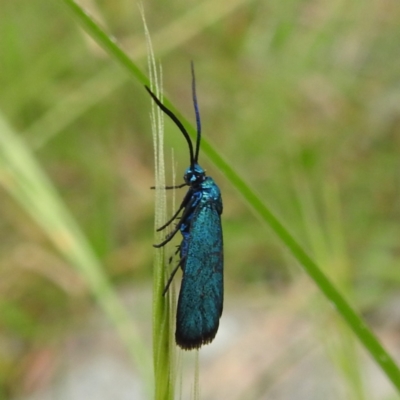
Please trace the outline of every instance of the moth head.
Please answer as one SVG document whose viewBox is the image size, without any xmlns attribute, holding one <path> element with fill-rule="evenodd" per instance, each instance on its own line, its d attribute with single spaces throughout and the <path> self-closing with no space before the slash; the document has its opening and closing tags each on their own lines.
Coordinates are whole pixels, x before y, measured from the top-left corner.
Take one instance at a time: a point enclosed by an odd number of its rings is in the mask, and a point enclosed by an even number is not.
<svg viewBox="0 0 400 400">
<path fill-rule="evenodd" d="M 187 185 L 192 186 L 196 186 L 204 181 L 206 176 L 205 171 L 196 163 L 193 165 L 186 169 L 184 176 L 184 180 Z"/>
</svg>

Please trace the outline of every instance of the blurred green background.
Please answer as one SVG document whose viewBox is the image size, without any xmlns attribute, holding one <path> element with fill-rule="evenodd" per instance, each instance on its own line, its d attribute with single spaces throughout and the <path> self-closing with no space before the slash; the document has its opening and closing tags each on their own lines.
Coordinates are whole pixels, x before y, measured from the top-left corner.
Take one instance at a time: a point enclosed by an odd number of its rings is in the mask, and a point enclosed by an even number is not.
<svg viewBox="0 0 400 400">
<path fill-rule="evenodd" d="M 399 339 L 396 333 L 400 326 L 399 307 L 400 207 L 400 5 L 394 0 L 341 1 L 216 0 L 200 2 L 190 1 L 142 2 L 158 59 L 162 63 L 165 94 L 188 119 L 194 120 L 190 96 L 190 60 L 195 61 L 198 92 L 204 135 L 272 209 L 353 304 L 385 338 Z M 149 116 L 150 102 L 145 90 L 124 72 L 84 33 L 62 1 L 2 0 L 0 7 L 0 115 L 34 155 L 84 233 L 118 295 L 151 288 L 153 244 L 153 154 Z M 0 270 L 0 396 L 5 399 L 29 394 L 52 380 L 39 372 L 58 362 L 67 338 L 83 325 L 96 308 L 85 278 L 51 242 L 49 235 L 11 196 L 5 163 L 1 171 Z M 359 349 L 348 351 L 352 337 L 268 227 L 260 222 L 215 167 L 201 153 L 200 161 L 223 191 L 227 313 L 239 305 L 246 313 L 272 306 L 284 308 L 286 315 L 303 315 L 314 330 L 313 341 L 322 343 L 348 394 L 348 399 L 379 398 L 368 392 L 365 375 L 358 363 Z M 135 1 L 81 1 L 145 72 L 147 66 L 145 41 L 139 9 Z M 187 145 L 176 128 L 167 122 L 165 136 L 167 165 L 171 165 L 171 147 L 179 180 L 188 163 Z M 148 310 L 131 311 L 135 324 L 149 316 L 141 335 L 146 336 L 152 307 L 149 299 Z M 264 398 L 262 390 L 246 398 Z M 167 168 L 167 181 L 172 181 L 171 167 Z"/>
</svg>

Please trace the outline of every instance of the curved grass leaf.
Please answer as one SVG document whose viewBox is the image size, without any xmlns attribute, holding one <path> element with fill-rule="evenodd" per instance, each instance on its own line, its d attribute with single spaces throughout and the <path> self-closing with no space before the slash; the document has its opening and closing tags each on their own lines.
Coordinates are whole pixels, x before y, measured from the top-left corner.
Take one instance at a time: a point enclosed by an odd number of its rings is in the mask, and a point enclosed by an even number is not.
<svg viewBox="0 0 400 400">
<path fill-rule="evenodd" d="M 234 169 L 212 146 L 206 139 L 202 139 L 202 150 L 220 170 L 245 199 L 250 206 L 261 219 L 268 224 L 310 276 L 327 299 L 342 317 L 346 323 L 353 331 L 361 342 L 400 393 L 400 370 L 392 358 L 383 347 L 380 342 L 363 320 L 334 285 L 305 251 L 294 237 L 269 209 L 265 203 L 238 173 Z M 121 48 L 101 28 L 98 24 L 83 11 L 81 7 L 71 0 L 62 0 L 70 8 L 82 26 L 104 50 L 143 85 L 148 83 L 148 79 Z M 165 104 L 174 111 L 187 127 L 190 134 L 195 138 L 195 130 L 192 126 L 178 111 L 168 99 L 164 98 Z"/>
</svg>

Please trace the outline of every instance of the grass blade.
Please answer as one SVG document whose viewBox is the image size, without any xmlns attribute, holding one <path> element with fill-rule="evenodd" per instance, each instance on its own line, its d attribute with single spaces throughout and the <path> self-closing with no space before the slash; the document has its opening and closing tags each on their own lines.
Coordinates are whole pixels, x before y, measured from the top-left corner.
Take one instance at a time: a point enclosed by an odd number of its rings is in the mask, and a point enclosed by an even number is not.
<svg viewBox="0 0 400 400">
<path fill-rule="evenodd" d="M 49 239 L 59 251 L 79 272 L 83 277 L 90 291 L 103 309 L 116 328 L 129 353 L 143 377 L 143 381 L 150 387 L 149 363 L 150 357 L 126 310 L 119 300 L 100 263 L 94 254 L 89 244 L 72 216 L 68 211 L 52 184 L 43 171 L 30 150 L 0 114 L 0 183 L 17 201 L 25 210 L 43 229 Z"/>
<path fill-rule="evenodd" d="M 174 400 L 175 387 L 175 376 L 174 372 L 175 346 L 172 333 L 173 319 L 172 309 L 175 305 L 172 287 L 164 296 L 164 290 L 166 283 L 166 273 L 169 269 L 166 262 L 165 253 L 167 246 L 154 250 L 153 287 L 153 364 L 155 380 L 154 395 L 155 400 Z M 165 239 L 165 230 L 157 233 L 157 228 L 164 225 L 167 220 L 167 207 L 165 183 L 164 140 L 164 114 L 151 100 L 151 120 L 153 140 L 155 169 L 155 181 L 156 185 L 155 194 L 155 239 L 157 243 Z M 151 89 L 159 95 L 162 93 L 162 79 L 161 66 L 158 74 L 150 35 L 146 23 L 143 9 L 140 8 L 146 37 L 148 52 L 148 67 L 150 75 Z"/>
<path fill-rule="evenodd" d="M 325 296 L 337 310 L 347 324 L 353 331 L 363 345 L 379 365 L 400 393 L 400 371 L 397 365 L 362 319 L 355 311 L 340 292 L 299 244 L 286 227 L 281 223 L 244 179 L 225 161 L 206 139 L 202 139 L 202 150 L 221 171 L 246 200 L 258 216 L 269 225 L 313 280 Z M 148 79 L 132 61 L 100 27 L 75 3 L 71 0 L 64 0 L 84 28 L 98 43 L 104 49 L 123 67 L 127 69 L 128 73 L 135 76 L 142 84 L 148 84 Z M 183 122 L 191 135 L 195 138 L 195 130 L 171 103 L 168 99 L 164 98 L 165 103 Z"/>
</svg>

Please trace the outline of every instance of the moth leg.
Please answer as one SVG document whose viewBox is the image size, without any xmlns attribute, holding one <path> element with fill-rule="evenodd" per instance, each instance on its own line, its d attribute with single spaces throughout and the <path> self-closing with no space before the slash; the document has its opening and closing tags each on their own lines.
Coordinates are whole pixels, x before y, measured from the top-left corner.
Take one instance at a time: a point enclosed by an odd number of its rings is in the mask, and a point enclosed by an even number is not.
<svg viewBox="0 0 400 400">
<path fill-rule="evenodd" d="M 171 274 L 165 287 L 163 292 L 163 296 L 165 296 L 174 277 L 178 269 L 182 264 L 184 262 L 185 258 L 181 258 L 179 262 L 174 269 Z"/>
<path fill-rule="evenodd" d="M 186 220 L 191 211 L 191 206 L 194 202 L 196 200 L 192 197 L 189 201 L 188 204 L 184 204 L 187 202 L 187 198 L 188 196 L 186 195 L 184 200 L 182 204 L 177 213 L 175 213 L 174 217 L 169 221 L 162 227 L 157 230 L 158 231 L 162 230 L 163 229 L 167 226 L 174 220 L 181 209 L 185 207 L 185 209 L 180 220 L 177 224 L 172 232 L 168 235 L 164 241 L 158 244 L 153 244 L 153 247 L 158 248 L 162 247 L 171 240 L 180 229 L 182 225 Z"/>
<path fill-rule="evenodd" d="M 169 264 L 171 264 L 175 255 L 177 255 L 180 250 L 181 246 L 182 245 L 177 245 L 177 247 L 176 245 L 177 249 L 174 253 L 174 254 L 169 257 Z"/>
<path fill-rule="evenodd" d="M 178 216 L 181 211 L 184 207 L 184 205 L 182 204 L 174 215 L 162 226 L 157 229 L 157 233 L 158 232 L 164 229 L 174 221 Z"/>
<path fill-rule="evenodd" d="M 172 186 L 168 186 L 162 187 L 167 190 L 174 189 L 178 189 L 188 185 L 185 183 L 181 183 L 183 184 Z M 151 186 L 153 187 L 151 187 L 149 188 L 153 190 L 157 188 L 155 186 Z"/>
<path fill-rule="evenodd" d="M 186 207 L 186 205 L 192 201 L 191 196 L 191 194 L 190 189 L 186 194 L 179 208 L 175 214 L 171 217 L 169 221 L 168 221 L 162 226 L 157 229 L 157 233 L 158 232 L 164 229 L 174 221 L 178 216 L 182 209 Z"/>
<path fill-rule="evenodd" d="M 180 228 L 180 224 L 177 224 L 174 230 L 168 235 L 164 241 L 158 244 L 153 244 L 153 247 L 158 248 L 162 247 L 170 241 L 175 235 L 179 230 Z"/>
</svg>

